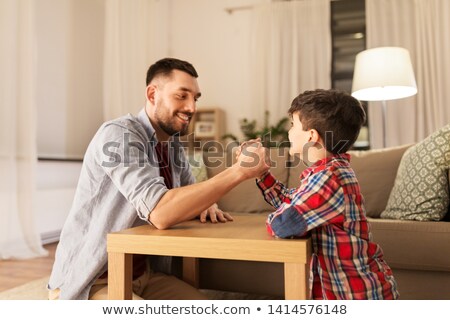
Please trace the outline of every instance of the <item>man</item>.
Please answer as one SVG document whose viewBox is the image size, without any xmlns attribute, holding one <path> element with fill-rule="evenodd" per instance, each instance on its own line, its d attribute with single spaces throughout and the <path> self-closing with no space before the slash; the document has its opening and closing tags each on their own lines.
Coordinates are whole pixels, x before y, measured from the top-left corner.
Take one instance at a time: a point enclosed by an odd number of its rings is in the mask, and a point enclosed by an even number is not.
<svg viewBox="0 0 450 320">
<path fill-rule="evenodd" d="M 86 152 L 80 177 L 72 208 L 62 231 L 51 276 L 48 285 L 50 299 L 107 299 L 107 266 L 106 237 L 108 233 L 147 223 L 153 224 L 156 228 L 165 229 L 184 221 L 200 217 L 200 221 L 205 222 L 208 216 L 212 222 L 232 221 L 232 217 L 218 208 L 215 202 L 227 192 L 244 180 L 259 176 L 269 168 L 265 161 L 265 150 L 259 145 L 253 145 L 246 155 L 242 154 L 236 164 L 209 180 L 196 184 L 180 144 L 173 136 L 187 134 L 189 122 L 196 110 L 196 101 L 201 95 L 197 81 L 197 72 L 190 63 L 176 59 L 165 58 L 153 64 L 147 72 L 146 105 L 137 117 L 129 115 L 103 124 L 90 143 Z M 202 299 L 207 298 L 189 285 L 174 277 L 151 271 L 144 256 L 135 255 L 133 265 L 133 299 Z"/>
</svg>

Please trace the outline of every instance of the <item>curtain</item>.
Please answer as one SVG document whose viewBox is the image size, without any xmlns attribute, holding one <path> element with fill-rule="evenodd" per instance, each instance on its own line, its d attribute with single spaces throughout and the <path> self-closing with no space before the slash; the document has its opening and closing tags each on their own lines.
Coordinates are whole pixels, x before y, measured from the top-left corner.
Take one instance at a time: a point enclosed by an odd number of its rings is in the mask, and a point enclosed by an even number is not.
<svg viewBox="0 0 450 320">
<path fill-rule="evenodd" d="M 287 116 L 287 112 L 293 99 L 300 93 L 304 91 L 318 88 L 329 89 L 331 85 L 331 42 L 330 19 L 330 5 L 329 0 L 304 0 L 298 1 L 268 3 L 255 6 L 252 13 L 251 44 L 251 84 L 253 100 L 252 111 L 258 123 L 262 123 L 265 110 L 269 111 L 271 125 L 280 119 Z"/>
<path fill-rule="evenodd" d="M 35 191 L 36 137 L 35 127 L 36 119 L 35 106 L 34 51 L 33 0 L 0 0 L 0 66 L 0 169 L 0 259 L 20 258 L 21 259 L 46 255 L 35 227 L 33 215 Z"/>
<path fill-rule="evenodd" d="M 168 54 L 168 38 L 166 37 L 169 20 L 168 16 L 170 7 L 170 1 L 144 0 L 123 1 L 119 0 L 106 0 L 105 5 L 105 24 L 103 90 L 103 108 L 104 120 L 110 120 L 128 113 L 136 114 L 145 104 L 145 84 L 146 72 L 149 66 L 158 59 L 163 58 Z"/>
<path fill-rule="evenodd" d="M 384 46 L 396 46 L 403 47 L 409 50 L 414 68 L 418 90 L 418 95 L 409 98 L 391 101 L 387 101 L 386 119 L 387 123 L 386 134 L 387 146 L 393 146 L 420 141 L 434 131 L 450 122 L 450 93 L 447 89 L 450 85 L 450 61 L 447 56 L 450 51 L 450 1 L 446 0 L 366 0 L 367 44 L 368 48 Z M 382 145 L 381 126 L 381 106 L 377 103 L 369 103 L 369 126 L 371 133 L 371 144 L 373 148 Z"/>
</svg>

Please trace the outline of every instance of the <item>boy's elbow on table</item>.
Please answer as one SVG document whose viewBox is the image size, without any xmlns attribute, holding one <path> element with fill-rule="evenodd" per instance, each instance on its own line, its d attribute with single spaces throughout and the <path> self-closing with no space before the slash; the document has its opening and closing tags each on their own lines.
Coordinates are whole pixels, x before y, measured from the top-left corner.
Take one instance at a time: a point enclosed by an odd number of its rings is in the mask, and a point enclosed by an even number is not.
<svg viewBox="0 0 450 320">
<path fill-rule="evenodd" d="M 290 207 L 281 214 L 275 215 L 270 215 L 266 223 L 268 232 L 273 236 L 281 238 L 287 238 L 303 236 L 307 231 L 307 225 L 305 219 L 294 208 Z"/>
</svg>

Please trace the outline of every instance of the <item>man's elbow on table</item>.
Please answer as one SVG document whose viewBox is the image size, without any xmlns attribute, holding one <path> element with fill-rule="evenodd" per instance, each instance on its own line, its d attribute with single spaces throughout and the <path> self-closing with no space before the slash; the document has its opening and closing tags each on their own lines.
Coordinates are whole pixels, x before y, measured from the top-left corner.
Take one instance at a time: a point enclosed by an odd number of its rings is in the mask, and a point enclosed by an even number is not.
<svg viewBox="0 0 450 320">
<path fill-rule="evenodd" d="M 163 214 L 160 214 L 159 210 L 156 210 L 156 209 L 149 213 L 148 221 L 155 227 L 160 230 L 164 230 L 169 228 L 173 226 L 175 223 L 171 222 L 169 218 L 168 220 Z"/>
<path fill-rule="evenodd" d="M 180 222 L 174 214 L 174 207 L 170 204 L 174 202 L 173 195 L 173 190 L 170 190 L 164 194 L 159 200 L 155 207 L 150 212 L 148 216 L 148 220 L 152 225 L 158 229 L 163 230 L 167 229 Z"/>
</svg>

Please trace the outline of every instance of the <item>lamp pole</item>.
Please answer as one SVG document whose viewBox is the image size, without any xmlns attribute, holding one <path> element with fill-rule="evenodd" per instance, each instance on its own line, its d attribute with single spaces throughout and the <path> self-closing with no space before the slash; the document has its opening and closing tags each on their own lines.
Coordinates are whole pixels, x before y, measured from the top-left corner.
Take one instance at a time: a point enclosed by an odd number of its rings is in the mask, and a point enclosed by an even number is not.
<svg viewBox="0 0 450 320">
<path fill-rule="evenodd" d="M 383 148 L 385 148 L 387 147 L 386 138 L 386 103 L 387 105 L 386 100 L 382 100 L 382 125 L 383 143 Z"/>
</svg>

